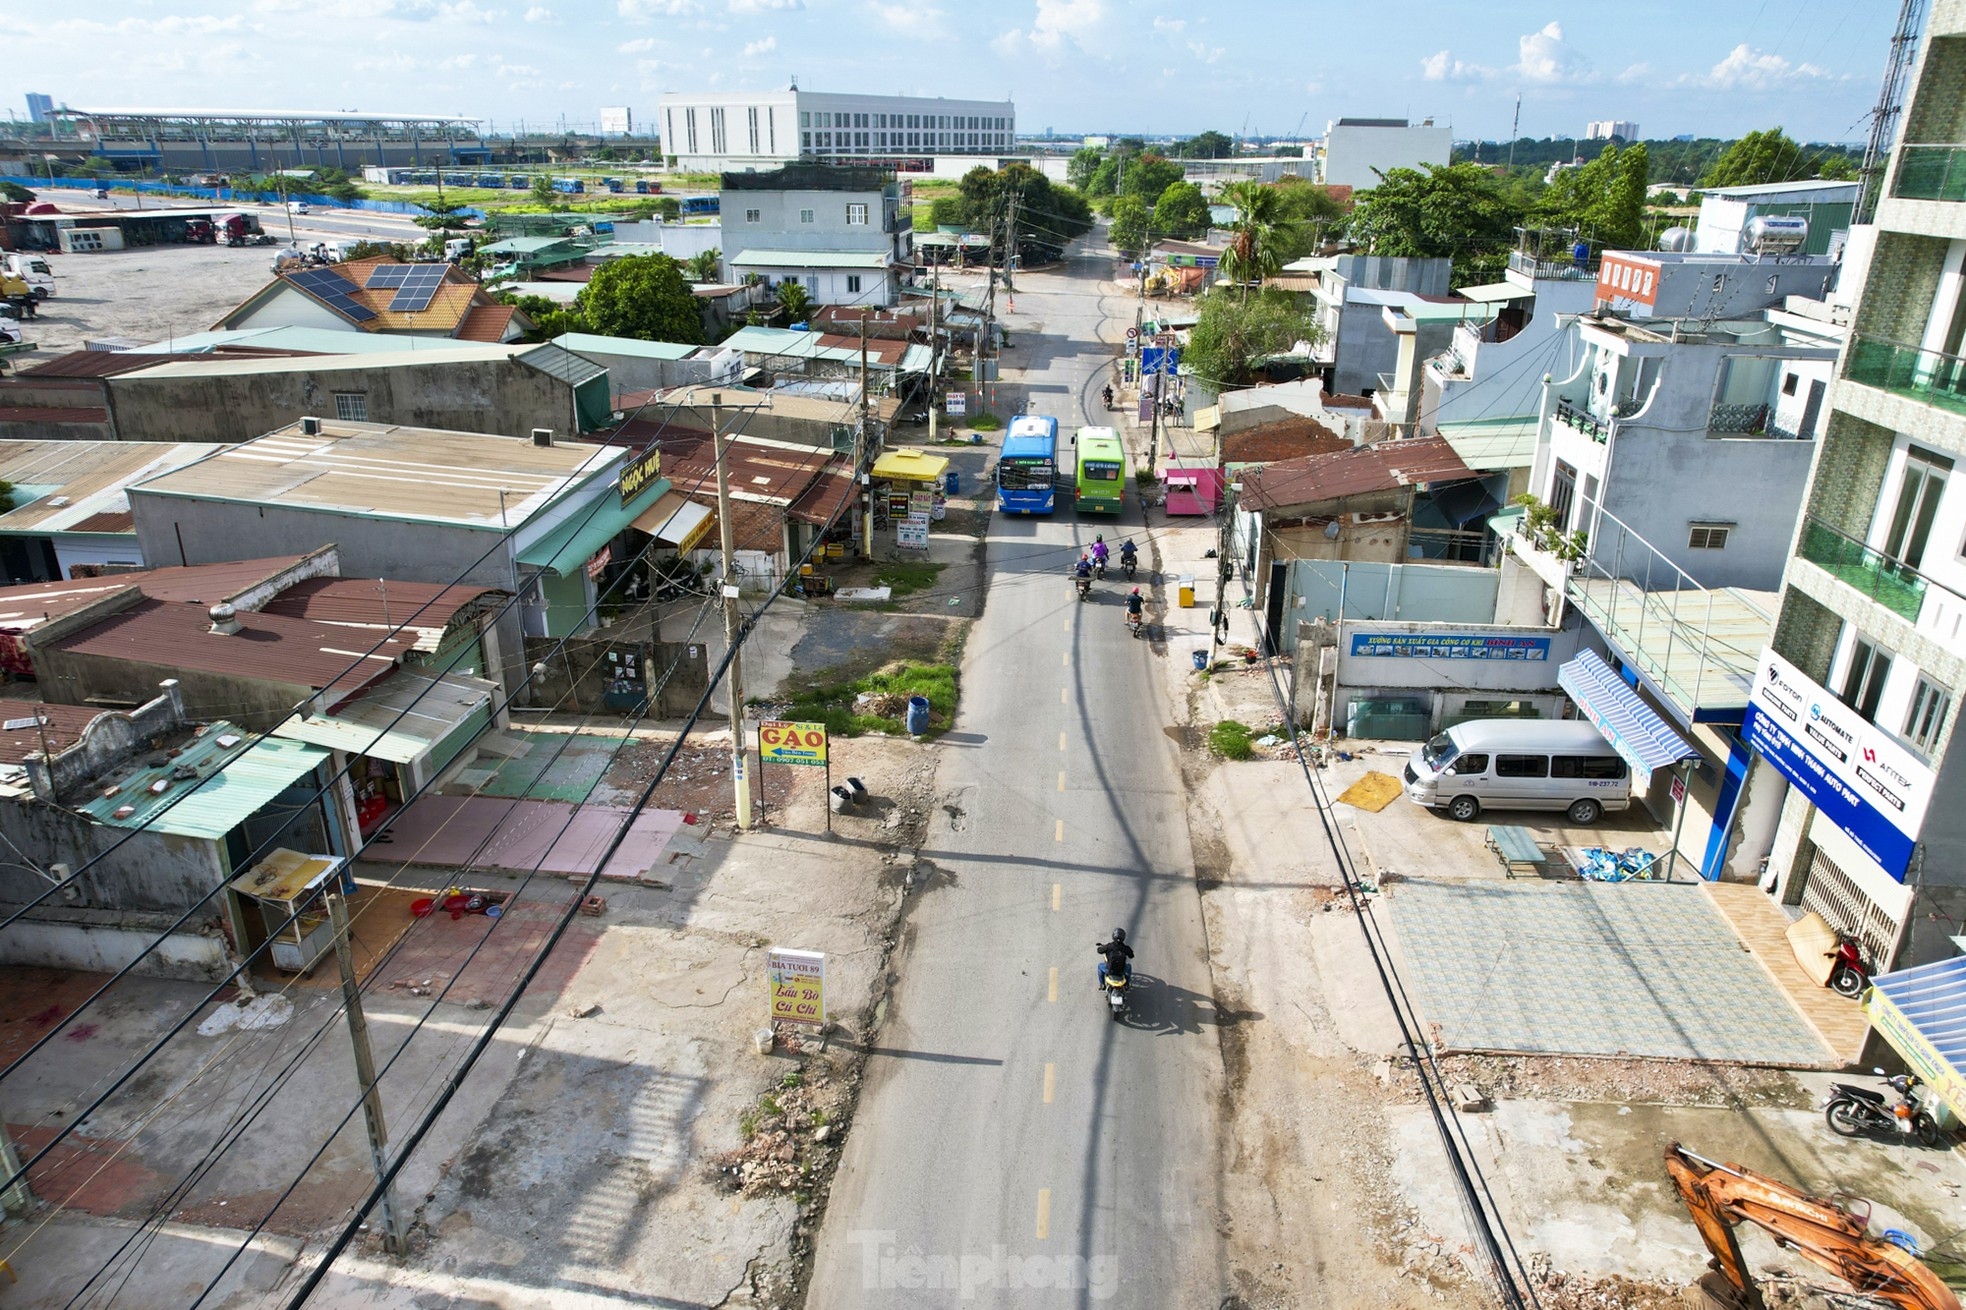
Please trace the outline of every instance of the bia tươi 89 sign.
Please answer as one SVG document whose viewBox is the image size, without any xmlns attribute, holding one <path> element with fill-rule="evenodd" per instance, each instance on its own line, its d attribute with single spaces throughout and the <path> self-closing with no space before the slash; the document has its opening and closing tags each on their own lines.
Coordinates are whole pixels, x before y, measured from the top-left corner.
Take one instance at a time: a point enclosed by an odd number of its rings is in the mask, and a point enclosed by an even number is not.
<svg viewBox="0 0 1966 1310">
<path fill-rule="evenodd" d="M 1903 881 L 1935 781 L 1932 772 L 1905 749 L 1773 652 L 1763 653 L 1743 728 L 1744 737 L 1889 875 Z"/>
<path fill-rule="evenodd" d="M 1355 632 L 1352 636 L 1350 654 L 1355 657 L 1397 657 L 1451 660 L 1487 660 L 1540 661 L 1549 659 L 1550 638 L 1489 636 L 1469 634 L 1389 633 Z"/>
<path fill-rule="evenodd" d="M 770 947 L 768 951 L 767 964 L 770 992 L 770 1016 L 773 1021 L 821 1026 L 825 1023 L 824 985 L 825 957 L 823 953 Z"/>
<path fill-rule="evenodd" d="M 828 744 L 826 726 L 822 723 L 769 721 L 760 724 L 759 741 L 762 762 L 794 765 L 825 766 L 828 761 Z"/>
</svg>

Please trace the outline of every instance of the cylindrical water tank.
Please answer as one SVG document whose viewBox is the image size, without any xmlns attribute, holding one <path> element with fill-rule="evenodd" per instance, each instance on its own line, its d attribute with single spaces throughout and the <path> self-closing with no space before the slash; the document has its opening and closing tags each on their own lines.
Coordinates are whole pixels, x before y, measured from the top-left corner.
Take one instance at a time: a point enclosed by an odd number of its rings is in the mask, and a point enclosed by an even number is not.
<svg viewBox="0 0 1966 1310">
<path fill-rule="evenodd" d="M 1658 241 L 1659 250 L 1670 252 L 1684 252 L 1691 249 L 1694 237 L 1693 230 L 1683 226 L 1674 226 L 1660 233 Z"/>
</svg>

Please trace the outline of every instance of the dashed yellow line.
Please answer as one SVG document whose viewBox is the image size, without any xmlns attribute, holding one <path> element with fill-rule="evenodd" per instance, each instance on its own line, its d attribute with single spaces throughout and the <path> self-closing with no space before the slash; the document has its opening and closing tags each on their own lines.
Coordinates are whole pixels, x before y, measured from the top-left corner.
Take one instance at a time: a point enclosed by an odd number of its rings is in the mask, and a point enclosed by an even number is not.
<svg viewBox="0 0 1966 1310">
<path fill-rule="evenodd" d="M 1060 771 L 1058 778 L 1058 791 L 1062 793 L 1066 790 L 1066 783 L 1067 775 L 1065 771 Z"/>
<path fill-rule="evenodd" d="M 1065 839 L 1065 828 L 1064 821 L 1061 819 L 1056 821 L 1055 832 L 1055 841 L 1062 843 Z"/>
<path fill-rule="evenodd" d="M 1067 748 L 1067 734 L 1062 730 L 1059 735 L 1059 744 L 1058 749 L 1063 753 Z"/>
<path fill-rule="evenodd" d="M 1062 884 L 1054 883 L 1052 891 L 1052 909 L 1055 913 L 1060 909 L 1062 890 Z"/>
<path fill-rule="evenodd" d="M 1037 1196 L 1036 1240 L 1047 1240 L 1049 1231 L 1051 1194 L 1049 1189 L 1039 1189 Z"/>
<path fill-rule="evenodd" d="M 1071 652 L 1068 650 L 1061 653 L 1061 666 L 1069 668 L 1071 663 Z"/>
<path fill-rule="evenodd" d="M 1056 1003 L 1058 995 L 1058 969 L 1055 965 L 1049 969 L 1048 988 L 1048 1003 Z"/>
<path fill-rule="evenodd" d="M 1068 704 L 1068 688 L 1061 687 L 1061 705 Z"/>
<path fill-rule="evenodd" d="M 1043 1104 L 1053 1104 L 1055 1087 L 1055 1064 L 1047 1063 L 1044 1071 L 1043 1094 Z"/>
</svg>

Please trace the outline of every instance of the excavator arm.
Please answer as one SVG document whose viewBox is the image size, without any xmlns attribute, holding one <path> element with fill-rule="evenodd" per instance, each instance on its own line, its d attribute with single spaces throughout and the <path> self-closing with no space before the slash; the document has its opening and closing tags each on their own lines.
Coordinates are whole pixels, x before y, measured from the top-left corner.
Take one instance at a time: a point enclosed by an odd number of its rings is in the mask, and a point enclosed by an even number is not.
<svg viewBox="0 0 1966 1310">
<path fill-rule="evenodd" d="M 1925 1265 L 1900 1246 L 1868 1235 L 1867 1226 L 1834 1203 L 1736 1165 L 1707 1161 L 1673 1142 L 1665 1153 L 1666 1169 L 1722 1273 L 1749 1310 L 1763 1310 L 1763 1303 L 1733 1231 L 1743 1221 L 1753 1223 L 1773 1236 L 1777 1243 L 1825 1268 L 1861 1292 L 1909 1310 L 1962 1310 L 1957 1296 Z"/>
</svg>

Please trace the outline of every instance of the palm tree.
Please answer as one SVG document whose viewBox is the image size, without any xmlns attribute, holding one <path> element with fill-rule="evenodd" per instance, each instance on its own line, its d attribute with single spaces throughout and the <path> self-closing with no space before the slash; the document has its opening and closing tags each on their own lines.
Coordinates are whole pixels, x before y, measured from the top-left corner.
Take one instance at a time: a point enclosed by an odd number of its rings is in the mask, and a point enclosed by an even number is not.
<svg viewBox="0 0 1966 1310">
<path fill-rule="evenodd" d="M 1293 223 L 1282 218 L 1279 192 L 1273 187 L 1250 180 L 1232 183 L 1222 188 L 1221 199 L 1236 210 L 1237 216 L 1231 228 L 1231 240 L 1220 259 L 1219 273 L 1231 281 L 1242 284 L 1246 298 L 1248 286 L 1276 273 L 1282 264 L 1277 249 L 1278 239 Z"/>
<path fill-rule="evenodd" d="M 795 280 L 787 279 L 778 284 L 776 291 L 778 305 L 785 315 L 787 324 L 800 320 L 811 307 L 811 297 L 803 284 Z"/>
</svg>

